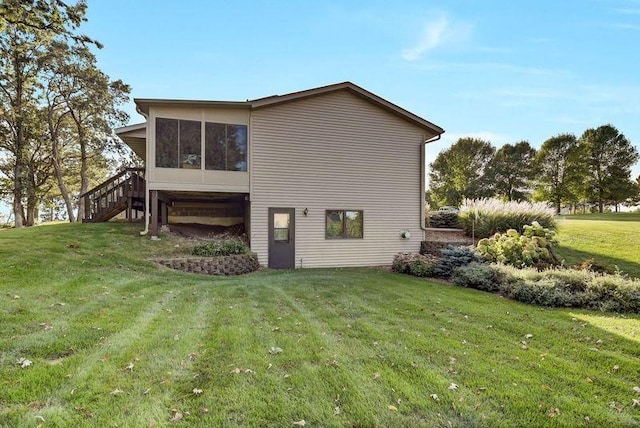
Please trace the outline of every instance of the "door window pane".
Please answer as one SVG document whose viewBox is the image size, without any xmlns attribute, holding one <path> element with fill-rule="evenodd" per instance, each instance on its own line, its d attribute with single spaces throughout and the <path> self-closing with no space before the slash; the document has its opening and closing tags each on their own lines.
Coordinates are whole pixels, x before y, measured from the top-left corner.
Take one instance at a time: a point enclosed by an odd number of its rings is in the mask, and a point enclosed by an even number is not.
<svg viewBox="0 0 640 428">
<path fill-rule="evenodd" d="M 289 213 L 274 213 L 273 223 L 274 225 L 274 242 L 289 242 L 290 217 Z"/>
</svg>

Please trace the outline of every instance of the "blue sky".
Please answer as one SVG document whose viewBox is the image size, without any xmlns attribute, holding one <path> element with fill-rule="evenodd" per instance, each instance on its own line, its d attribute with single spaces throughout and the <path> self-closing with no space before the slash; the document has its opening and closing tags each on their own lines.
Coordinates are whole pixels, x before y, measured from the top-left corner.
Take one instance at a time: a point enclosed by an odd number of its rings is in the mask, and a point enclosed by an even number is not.
<svg viewBox="0 0 640 428">
<path fill-rule="evenodd" d="M 244 1 L 89 0 L 88 19 L 82 30 L 106 45 L 98 54 L 100 67 L 113 78 L 121 78 L 133 87 L 133 97 L 242 100 L 289 92 L 349 80 L 443 127 L 446 131 L 442 141 L 429 147 L 429 159 L 464 135 L 489 139 L 495 146 L 526 140 L 537 148 L 545 139 L 566 131 L 580 135 L 585 129 L 611 123 L 637 145 L 640 141 L 640 0 L 486 1 Z M 142 121 L 131 104 L 127 108 L 134 122 Z"/>
<path fill-rule="evenodd" d="M 545 139 L 567 131 L 579 136 L 585 129 L 611 123 L 639 147 L 640 135 L 640 0 L 436 1 L 324 1 L 88 0 L 88 21 L 81 30 L 106 45 L 97 55 L 100 67 L 113 78 L 119 78 L 132 86 L 132 97 L 243 100 L 299 90 L 349 80 L 443 127 L 446 131 L 441 142 L 429 146 L 429 160 L 462 136 L 486 138 L 496 146 L 526 140 L 537 148 Z M 131 102 L 126 108 L 133 123 L 142 121 Z M 640 166 L 634 167 L 634 178 L 640 173 Z"/>
</svg>

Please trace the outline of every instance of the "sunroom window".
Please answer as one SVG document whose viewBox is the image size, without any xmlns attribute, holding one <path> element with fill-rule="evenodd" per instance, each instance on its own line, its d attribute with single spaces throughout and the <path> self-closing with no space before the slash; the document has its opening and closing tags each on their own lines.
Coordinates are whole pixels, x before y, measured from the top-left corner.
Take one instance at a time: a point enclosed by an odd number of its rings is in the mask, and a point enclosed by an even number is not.
<svg viewBox="0 0 640 428">
<path fill-rule="evenodd" d="M 160 118 L 156 118 L 156 167 L 171 168 L 177 168 L 200 169 L 201 165 L 201 122 L 195 121 Z"/>
<path fill-rule="evenodd" d="M 235 171 L 247 171 L 247 125 L 240 125 L 205 122 L 205 169 L 210 170 Z"/>
<path fill-rule="evenodd" d="M 171 168 L 202 169 L 201 149 L 203 141 L 202 134 L 202 122 L 196 121 L 160 118 L 156 118 L 156 167 Z M 209 170 L 230 171 L 247 171 L 248 146 L 247 125 L 205 122 L 205 136 L 204 140 L 205 154 L 205 169 Z"/>
</svg>

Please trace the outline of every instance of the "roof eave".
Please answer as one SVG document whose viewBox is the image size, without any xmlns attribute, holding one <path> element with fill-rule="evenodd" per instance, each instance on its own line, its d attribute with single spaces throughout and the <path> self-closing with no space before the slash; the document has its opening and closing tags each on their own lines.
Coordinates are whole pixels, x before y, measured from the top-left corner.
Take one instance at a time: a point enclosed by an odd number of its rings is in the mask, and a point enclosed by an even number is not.
<svg viewBox="0 0 640 428">
<path fill-rule="evenodd" d="M 188 106 L 197 107 L 214 107 L 231 108 L 246 109 L 251 108 L 251 103 L 246 101 L 219 101 L 197 100 L 173 99 L 151 99 L 135 98 L 134 101 L 139 111 L 148 115 L 150 106 L 173 106 L 190 107 Z"/>
</svg>

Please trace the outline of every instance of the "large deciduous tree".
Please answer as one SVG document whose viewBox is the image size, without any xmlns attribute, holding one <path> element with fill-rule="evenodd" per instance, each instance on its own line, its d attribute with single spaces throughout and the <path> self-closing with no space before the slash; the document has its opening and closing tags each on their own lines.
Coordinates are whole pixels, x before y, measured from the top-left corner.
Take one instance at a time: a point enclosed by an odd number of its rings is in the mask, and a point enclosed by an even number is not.
<svg viewBox="0 0 640 428">
<path fill-rule="evenodd" d="M 617 204 L 632 196 L 631 167 L 638 161 L 639 155 L 637 150 L 624 135 L 611 125 L 604 125 L 594 129 L 587 129 L 579 139 L 579 146 L 585 157 L 588 168 L 588 173 L 586 177 L 587 190 L 591 200 L 597 202 L 599 213 L 603 212 L 605 203 Z"/>
<path fill-rule="evenodd" d="M 485 172 L 489 163 L 495 154 L 495 149 L 489 142 L 474 138 L 461 138 L 448 149 L 440 153 L 430 165 L 429 199 L 433 205 L 449 205 L 458 206 L 466 198 L 479 198 L 491 195 L 491 190 L 485 178 Z"/>
<path fill-rule="evenodd" d="M 530 193 L 529 184 L 535 173 L 535 158 L 536 152 L 527 141 L 523 141 L 513 145 L 507 144 L 498 149 L 488 166 L 485 178 L 490 184 L 495 196 L 501 197 L 509 201 L 519 201 L 527 199 Z"/>
<path fill-rule="evenodd" d="M 87 5 L 85 0 L 81 0 L 71 4 L 61 0 L 0 0 L 0 31 L 4 31 L 6 25 L 16 25 L 32 32 L 43 32 L 68 38 L 81 43 L 91 43 L 102 48 L 100 43 L 84 35 L 78 35 L 74 31 L 85 19 Z"/>
<path fill-rule="evenodd" d="M 535 183 L 535 199 L 553 202 L 557 213 L 561 212 L 562 204 L 576 202 L 578 198 L 578 186 L 581 181 L 581 176 L 584 172 L 583 164 L 580 154 L 576 137 L 572 134 L 562 134 L 545 140 L 536 156 L 537 176 Z"/>
<path fill-rule="evenodd" d="M 48 42 L 48 36 L 40 31 L 34 31 L 21 24 L 11 24 L 5 23 L 0 34 L 0 124 L 4 129 L 5 138 L 0 142 L 0 146 L 5 158 L 3 173 L 12 179 L 13 208 L 15 227 L 22 227 L 25 221 L 23 202 L 28 181 L 27 174 L 29 155 L 29 146 L 37 134 L 37 92 L 39 84 L 40 60 Z"/>
<path fill-rule="evenodd" d="M 120 80 L 111 81 L 107 75 L 98 69 L 95 56 L 83 45 L 68 46 L 64 44 L 57 44 L 49 61 L 52 65 L 53 75 L 49 81 L 49 85 L 52 109 L 49 113 L 61 117 L 65 116 L 74 129 L 75 145 L 79 154 L 80 195 L 89 190 L 89 167 L 94 157 L 103 155 L 104 150 L 118 150 L 118 140 L 110 138 L 112 127 L 125 125 L 129 116 L 117 107 L 127 100 L 131 88 Z M 84 198 L 80 198 L 78 202 L 79 213 L 83 211 Z M 55 149 L 59 144 L 52 139 L 52 143 Z M 57 101 L 60 105 L 55 107 Z"/>
<path fill-rule="evenodd" d="M 95 58 L 88 48 L 89 43 L 100 47 L 99 43 L 76 33 L 78 26 L 85 20 L 86 2 L 81 0 L 71 4 L 61 0 L 0 0 L 0 136 L 0 185 L 7 186 L 12 198 L 15 226 L 32 225 L 37 221 L 39 205 L 46 199 L 63 198 L 69 219 L 73 221 L 72 199 L 89 188 L 90 166 L 103 162 L 102 153 L 112 147 L 111 128 L 126 123 L 127 117 L 117 106 L 128 99 L 129 87 L 119 80 L 113 81 L 98 69 Z M 70 195 L 69 182 L 75 182 L 75 173 L 80 176 L 73 186 L 75 195 Z"/>
</svg>

